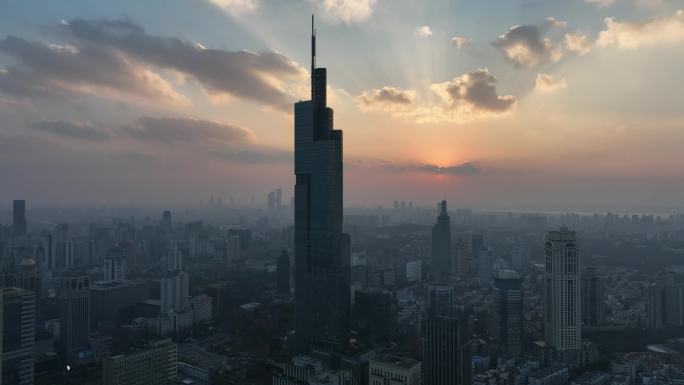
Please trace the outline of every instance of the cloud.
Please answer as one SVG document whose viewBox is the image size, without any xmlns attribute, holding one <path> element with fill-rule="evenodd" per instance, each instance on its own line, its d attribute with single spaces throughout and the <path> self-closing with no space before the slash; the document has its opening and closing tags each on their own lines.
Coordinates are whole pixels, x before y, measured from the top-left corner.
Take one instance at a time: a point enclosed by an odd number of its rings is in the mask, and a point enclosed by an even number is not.
<svg viewBox="0 0 684 385">
<path fill-rule="evenodd" d="M 567 33 L 564 35 L 565 47 L 567 51 L 574 52 L 580 55 L 585 55 L 591 51 L 591 43 L 586 35 L 578 31 L 574 33 Z"/>
<path fill-rule="evenodd" d="M 90 21 L 78 19 L 61 25 L 63 29 L 83 42 L 113 48 L 150 65 L 177 71 L 193 78 L 211 93 L 226 94 L 246 99 L 283 110 L 290 111 L 292 102 L 298 98 L 291 90 L 297 84 L 305 82 L 308 77 L 306 70 L 280 53 L 272 52 L 255 53 L 246 51 L 229 51 L 205 48 L 201 45 L 172 37 L 151 36 L 141 27 L 128 21 L 118 20 L 106 20 Z"/>
<path fill-rule="evenodd" d="M 468 38 L 455 36 L 453 37 L 452 38 L 452 45 L 459 50 L 469 46 L 472 44 L 472 40 Z"/>
<path fill-rule="evenodd" d="M 319 11 L 324 17 L 333 22 L 341 22 L 347 24 L 362 22 L 368 19 L 373 13 L 377 0 L 308 0 L 317 7 Z"/>
<path fill-rule="evenodd" d="M 159 118 L 153 117 L 142 117 L 137 119 L 131 124 L 122 128 L 123 133 L 133 138 L 148 141 L 155 141 L 168 143 L 175 142 L 208 142 L 231 143 L 243 143 L 250 142 L 254 139 L 254 135 L 250 130 L 234 125 L 211 120 L 204 120 L 191 117 L 172 118 L 170 117 Z"/>
<path fill-rule="evenodd" d="M 551 40 L 542 36 L 542 31 L 537 25 L 518 25 L 512 27 L 498 38 L 493 44 L 503 52 L 509 60 L 518 66 L 525 67 L 533 67 L 550 62 L 556 62 L 560 60 L 562 56 L 562 52 L 560 48 L 551 42 Z"/>
<path fill-rule="evenodd" d="M 666 45 L 678 44 L 684 42 L 684 10 L 678 10 L 674 15 L 649 19 L 649 20 L 637 22 L 620 22 L 611 17 L 605 19 L 606 29 L 600 32 L 596 44 L 601 47 L 615 47 L 621 49 L 636 49 L 643 46 Z"/>
<path fill-rule="evenodd" d="M 247 13 L 253 13 L 259 8 L 260 4 L 259 0 L 208 0 L 213 4 L 226 11 L 230 14 L 236 16 L 241 15 Z"/>
<path fill-rule="evenodd" d="M 399 164 L 388 162 L 383 162 L 379 165 L 384 171 L 391 172 L 406 172 L 425 173 L 443 175 L 475 175 L 480 174 L 482 170 L 477 166 L 469 161 L 461 164 L 449 166 L 440 166 L 429 164 Z"/>
<path fill-rule="evenodd" d="M 548 28 L 563 28 L 567 27 L 567 22 L 565 21 L 559 20 L 553 17 L 547 17 L 545 21 L 545 26 Z"/>
<path fill-rule="evenodd" d="M 33 128 L 59 136 L 76 139 L 91 141 L 105 141 L 111 138 L 111 134 L 107 131 L 103 130 L 94 126 L 89 122 L 84 123 L 70 120 L 43 120 L 31 123 Z"/>
<path fill-rule="evenodd" d="M 614 0 L 585 0 L 586 3 L 591 4 L 595 4 L 600 7 L 605 7 L 614 3 L 616 1 Z"/>
<path fill-rule="evenodd" d="M 496 88 L 497 78 L 486 69 L 477 69 L 446 82 L 434 84 L 430 88 L 437 93 L 448 106 L 447 109 L 464 117 L 474 117 L 490 113 L 498 114 L 510 111 L 515 107 L 516 103 L 515 97 L 511 95 L 502 96 L 498 95 Z"/>
<path fill-rule="evenodd" d="M 454 122 L 463 122 L 508 113 L 516 107 L 516 98 L 511 95 L 499 96 L 496 87 L 497 79 L 486 69 L 477 69 L 446 82 L 432 84 L 429 89 L 440 97 L 436 103 L 432 98 L 420 101 L 415 90 L 403 90 L 388 86 L 363 92 L 354 99 L 361 110 L 377 110 L 390 112 L 395 116 L 415 121 L 419 123 Z"/>
<path fill-rule="evenodd" d="M 391 111 L 404 110 L 412 106 L 416 99 L 416 91 L 404 90 L 386 86 L 379 89 L 374 89 L 369 91 L 365 91 L 360 95 L 355 98 L 356 102 L 362 109 Z"/>
<path fill-rule="evenodd" d="M 222 151 L 213 151 L 212 155 L 217 158 L 234 163 L 257 164 L 282 163 L 293 162 L 293 151 L 278 149 L 261 148 L 255 147 L 255 148 L 230 152 Z"/>
<path fill-rule="evenodd" d="M 419 26 L 421 27 L 417 27 L 415 32 L 416 36 L 425 38 L 429 37 L 433 35 L 433 32 L 429 26 Z"/>
<path fill-rule="evenodd" d="M 567 82 L 565 79 L 561 78 L 558 79 L 549 74 L 544 73 L 540 73 L 537 77 L 535 83 L 535 89 L 539 91 L 546 92 L 551 92 L 566 88 L 567 86 Z"/>
<path fill-rule="evenodd" d="M 0 70 L 0 92 L 21 97 L 40 97 L 45 98 L 70 97 L 81 94 L 96 95 L 104 95 L 122 99 L 132 96 L 136 98 L 176 104 L 186 104 L 188 99 L 175 91 L 169 83 L 147 67 L 130 61 L 120 52 L 96 45 L 86 45 L 79 47 L 68 45 L 49 45 L 39 42 L 25 40 L 14 36 L 8 36 L 0 41 L 0 51 L 14 58 L 19 63 Z"/>
</svg>

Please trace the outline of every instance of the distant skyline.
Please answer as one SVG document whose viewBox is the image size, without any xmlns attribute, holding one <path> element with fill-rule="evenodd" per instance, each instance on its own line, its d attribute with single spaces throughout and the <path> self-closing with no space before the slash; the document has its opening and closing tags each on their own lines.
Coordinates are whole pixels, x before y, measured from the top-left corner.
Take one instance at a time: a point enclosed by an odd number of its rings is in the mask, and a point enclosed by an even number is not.
<svg viewBox="0 0 684 385">
<path fill-rule="evenodd" d="M 319 48 L 320 66 L 330 68 L 328 99 L 335 108 L 335 128 L 344 130 L 345 205 L 388 206 L 397 199 L 429 207 L 446 196 L 451 206 L 498 210 L 665 212 L 684 206 L 684 112 L 681 94 L 684 84 L 684 0 L 518 0 L 504 1 L 322 0 L 94 1 L 6 1 L 0 8 L 0 198 L 8 208 L 13 199 L 27 199 L 27 208 L 48 205 L 95 205 L 194 204 L 214 193 L 243 204 L 264 201 L 267 193 L 281 186 L 287 203 L 293 192 L 293 102 L 308 99 L 309 15 L 316 13 L 318 35 L 327 42 Z"/>
</svg>

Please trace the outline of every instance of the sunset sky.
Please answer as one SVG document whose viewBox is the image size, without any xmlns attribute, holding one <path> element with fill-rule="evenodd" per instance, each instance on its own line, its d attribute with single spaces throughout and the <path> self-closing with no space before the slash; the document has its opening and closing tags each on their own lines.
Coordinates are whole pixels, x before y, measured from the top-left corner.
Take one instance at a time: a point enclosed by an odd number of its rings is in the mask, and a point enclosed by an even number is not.
<svg viewBox="0 0 684 385">
<path fill-rule="evenodd" d="M 292 192 L 293 101 L 308 99 L 310 14 L 317 15 L 318 65 L 328 68 L 329 104 L 335 111 L 335 127 L 344 131 L 346 205 L 389 205 L 396 199 L 431 205 L 446 194 L 452 207 L 506 210 L 669 211 L 684 206 L 684 0 L 267 0 L 61 1 L 3 0 L 0 7 L 0 200 L 25 199 L 31 204 L 100 204 L 195 203 L 213 193 L 246 204 L 254 197 L 263 201 L 267 192 L 282 186 L 288 198 Z"/>
</svg>

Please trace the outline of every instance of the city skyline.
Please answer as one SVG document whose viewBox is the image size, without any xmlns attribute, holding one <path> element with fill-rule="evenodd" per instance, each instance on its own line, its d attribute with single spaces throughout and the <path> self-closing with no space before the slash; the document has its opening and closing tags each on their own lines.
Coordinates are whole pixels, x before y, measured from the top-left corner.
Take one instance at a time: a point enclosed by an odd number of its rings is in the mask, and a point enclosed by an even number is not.
<svg viewBox="0 0 684 385">
<path fill-rule="evenodd" d="M 0 177 L 11 182 L 0 197 L 6 201 L 22 198 L 36 205 L 192 203 L 214 192 L 244 204 L 279 185 L 290 196 L 292 161 L 292 102 L 307 99 L 307 52 L 300 42 L 307 37 L 302 15 L 319 14 L 319 31 L 330 43 L 321 50 L 322 64 L 339 68 L 329 80 L 329 97 L 336 107 L 338 125 L 346 131 L 345 200 L 350 205 L 389 205 L 387 194 L 400 189 L 403 199 L 427 206 L 443 196 L 463 207 L 505 210 L 583 210 L 635 212 L 661 212 L 682 205 L 679 141 L 682 118 L 677 93 L 681 80 L 672 76 L 684 60 L 684 3 L 680 1 L 546 1 L 533 7 L 526 1 L 471 3 L 437 0 L 427 3 L 381 0 L 288 2 L 217 0 L 188 3 L 88 3 L 75 1 L 37 7 L 31 1 L 7 4 L 0 18 L 0 133 L 3 143 Z"/>
</svg>

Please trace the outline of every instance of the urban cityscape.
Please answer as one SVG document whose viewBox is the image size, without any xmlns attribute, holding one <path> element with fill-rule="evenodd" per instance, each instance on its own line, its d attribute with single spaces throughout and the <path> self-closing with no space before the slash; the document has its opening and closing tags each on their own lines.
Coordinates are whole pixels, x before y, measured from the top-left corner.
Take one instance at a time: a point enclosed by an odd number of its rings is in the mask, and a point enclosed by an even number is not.
<svg viewBox="0 0 684 385">
<path fill-rule="evenodd" d="M 535 156 L 553 170 L 559 160 L 597 166 L 580 177 L 567 168 L 529 183 L 530 174 L 498 168 L 484 161 L 416 163 L 381 160 L 392 141 L 367 143 L 379 158 L 359 158 L 360 134 L 349 125 L 348 91 L 339 87 L 337 74 L 357 70 L 343 65 L 333 42 L 377 18 L 385 23 L 370 28 L 390 28 L 388 12 L 424 2 L 377 0 L 292 0 L 303 14 L 288 11 L 288 1 L 212 0 L 199 2 L 218 19 L 244 26 L 260 14 L 276 12 L 274 19 L 298 18 L 283 33 L 296 40 L 308 63 L 300 64 L 278 52 L 228 51 L 177 38 L 154 36 L 167 25 L 186 22 L 200 31 L 209 28 L 193 18 L 197 10 L 165 20 L 186 5 L 173 1 L 148 31 L 134 21 L 149 5 L 129 6 L 133 15 L 114 20 L 105 4 L 46 5 L 45 14 L 79 14 L 21 38 L 20 34 L 45 23 L 22 18 L 36 6 L 0 3 L 0 22 L 12 20 L 0 41 L 0 188 L 0 358 L 1 384 L 197 385 L 684 385 L 684 175 L 680 166 L 681 136 L 655 147 L 661 131 L 654 129 L 619 158 L 636 176 L 624 180 L 602 138 L 591 134 L 607 157 L 586 153 Z M 651 44 L 650 54 L 631 59 L 684 62 L 684 4 L 679 1 L 577 0 L 573 6 L 549 0 L 550 5 L 514 1 L 501 7 L 566 12 L 569 22 L 549 15 L 539 24 L 516 24 L 486 46 L 476 47 L 472 37 L 448 36 L 448 46 L 486 63 L 489 49 L 503 55 L 515 71 L 598 55 L 612 45 L 632 49 Z M 451 110 L 435 106 L 409 111 L 418 93 L 387 87 L 362 92 L 356 99 L 362 109 L 380 103 L 379 112 L 416 125 L 403 151 L 412 152 L 437 118 L 455 131 L 480 119 L 516 119 L 490 116 L 530 108 L 547 123 L 564 119 L 548 105 L 524 108 L 523 94 L 497 95 L 496 78 L 483 67 L 432 89 L 447 94 Z M 262 143 L 244 126 L 191 117 L 142 117 L 118 129 L 103 122 L 139 111 L 137 97 L 162 97 L 173 98 L 171 110 L 223 108 L 224 103 L 261 103 L 260 109 L 245 111 L 245 122 L 262 120 L 285 137 L 281 148 Z M 674 97 L 650 112 L 626 111 L 619 118 L 682 126 L 681 94 L 664 88 L 660 95 L 641 95 L 638 104 L 650 105 L 648 98 Z M 411 26 L 414 42 L 447 37 L 435 19 L 441 12 L 473 9 L 459 1 L 435 0 L 429 18 L 435 26 Z M 652 15 L 629 23 L 607 15 L 595 42 L 572 25 L 576 7 L 590 14 L 614 12 L 622 18 Z M 16 133 L 10 126 L 78 142 L 73 151 L 92 151 L 91 158 L 57 159 L 59 151 L 71 151 L 42 137 Z M 193 150 L 243 165 L 222 187 L 216 164 L 197 163 Z M 561 77 L 539 72 L 535 85 L 553 93 L 573 86 Z M 444 135 L 423 152 L 437 155 L 440 143 L 458 153 L 455 137 Z M 103 151 L 120 141 L 141 141 L 116 157 Z M 155 158 L 138 152 L 151 142 L 170 151 Z M 62 112 L 108 115 L 99 119 L 51 118 Z M 354 59 L 370 64 L 373 56 L 356 40 Z M 662 76 L 638 73 L 629 88 Z M 174 156 L 189 159 L 195 168 L 177 170 Z M 551 133 L 570 143 L 580 130 Z M 188 107 L 191 97 L 213 99 L 206 106 Z M 290 91 L 283 78 L 294 79 L 306 90 Z M 606 129 L 611 136 L 629 135 L 622 126 Z M 487 192 L 467 185 L 481 176 L 499 182 L 472 182 Z M 560 46 L 553 29 L 568 29 Z M 679 71 L 670 80 L 679 93 Z M 107 99 L 109 111 L 91 100 Z"/>
</svg>

